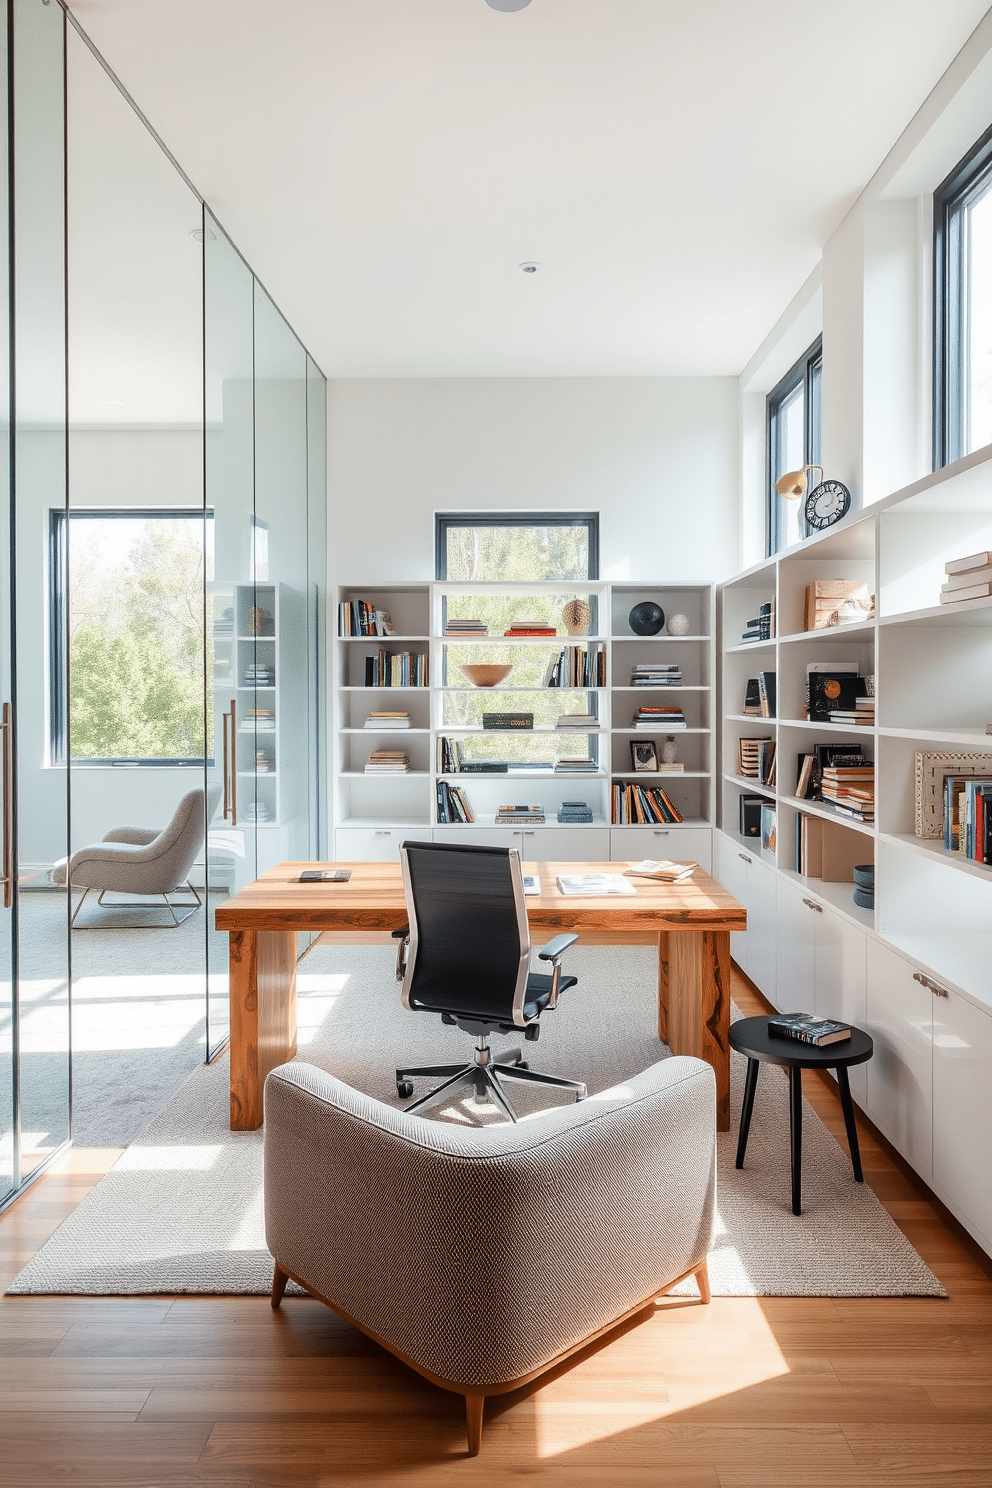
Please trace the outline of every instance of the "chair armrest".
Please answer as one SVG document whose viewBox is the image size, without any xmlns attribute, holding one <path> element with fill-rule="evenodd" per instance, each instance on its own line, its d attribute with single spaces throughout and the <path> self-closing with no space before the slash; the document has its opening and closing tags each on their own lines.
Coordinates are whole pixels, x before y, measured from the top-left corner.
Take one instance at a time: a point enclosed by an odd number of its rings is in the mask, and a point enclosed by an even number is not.
<svg viewBox="0 0 992 1488">
<path fill-rule="evenodd" d="M 566 933 L 557 936 L 543 947 L 538 953 L 538 959 L 556 962 L 567 949 L 579 939 L 578 933 Z"/>
<path fill-rule="evenodd" d="M 407 925 L 392 932 L 392 938 L 397 941 L 397 954 L 395 976 L 397 982 L 404 982 L 407 968 L 407 952 L 409 945 L 409 926 Z"/>
<path fill-rule="evenodd" d="M 110 831 L 103 837 L 102 842 L 121 843 L 143 846 L 148 845 L 160 835 L 162 829 L 150 829 L 121 827 Z"/>
</svg>

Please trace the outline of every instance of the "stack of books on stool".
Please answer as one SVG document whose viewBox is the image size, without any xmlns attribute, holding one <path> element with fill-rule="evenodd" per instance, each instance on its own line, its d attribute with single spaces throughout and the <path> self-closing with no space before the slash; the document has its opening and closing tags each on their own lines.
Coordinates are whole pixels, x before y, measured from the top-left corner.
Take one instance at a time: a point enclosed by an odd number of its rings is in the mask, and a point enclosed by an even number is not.
<svg viewBox="0 0 992 1488">
<path fill-rule="evenodd" d="M 852 869 L 854 884 L 853 897 L 855 905 L 867 909 L 874 909 L 874 864 L 856 865 Z"/>
</svg>

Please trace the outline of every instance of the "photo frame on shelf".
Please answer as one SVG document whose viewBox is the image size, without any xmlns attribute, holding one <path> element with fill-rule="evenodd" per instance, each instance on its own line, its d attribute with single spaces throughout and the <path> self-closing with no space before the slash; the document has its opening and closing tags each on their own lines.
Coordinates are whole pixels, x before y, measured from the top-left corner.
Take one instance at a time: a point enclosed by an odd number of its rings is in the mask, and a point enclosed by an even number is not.
<svg viewBox="0 0 992 1488">
<path fill-rule="evenodd" d="M 634 772 L 657 772 L 658 768 L 657 750 L 654 742 L 650 740 L 630 740 L 631 767 Z"/>
<path fill-rule="evenodd" d="M 915 756 L 915 836 L 925 839 L 944 839 L 944 778 L 949 775 L 972 778 L 989 774 L 992 770 L 992 754 L 975 752 L 934 752 L 918 751 Z"/>
</svg>

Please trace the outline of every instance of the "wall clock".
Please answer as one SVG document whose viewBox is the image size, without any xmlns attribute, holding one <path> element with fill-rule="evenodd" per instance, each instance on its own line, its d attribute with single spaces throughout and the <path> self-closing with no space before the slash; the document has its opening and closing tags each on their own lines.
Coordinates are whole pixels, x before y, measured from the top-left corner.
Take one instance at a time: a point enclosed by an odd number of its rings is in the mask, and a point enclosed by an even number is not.
<svg viewBox="0 0 992 1488">
<path fill-rule="evenodd" d="M 819 483 L 806 497 L 804 513 L 808 531 L 820 530 L 836 524 L 847 514 L 851 506 L 851 494 L 847 487 L 837 480 L 831 479 Z"/>
</svg>

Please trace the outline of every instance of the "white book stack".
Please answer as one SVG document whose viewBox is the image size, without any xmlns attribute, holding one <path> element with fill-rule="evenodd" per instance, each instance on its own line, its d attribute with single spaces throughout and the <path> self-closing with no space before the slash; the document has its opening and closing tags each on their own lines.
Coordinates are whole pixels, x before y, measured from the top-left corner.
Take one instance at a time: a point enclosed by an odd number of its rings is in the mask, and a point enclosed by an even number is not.
<svg viewBox="0 0 992 1488">
<path fill-rule="evenodd" d="M 367 729 L 379 730 L 394 729 L 407 729 L 411 726 L 410 713 L 397 711 L 372 711 L 362 726 Z"/>
<path fill-rule="evenodd" d="M 975 599 L 992 597 L 992 551 L 986 551 L 948 562 L 945 566 L 946 579 L 941 589 L 940 604 L 952 604 Z"/>
<path fill-rule="evenodd" d="M 382 750 L 376 750 L 371 753 L 365 768 L 365 773 L 397 774 L 410 772 L 410 764 L 408 755 L 404 751 Z"/>
</svg>

